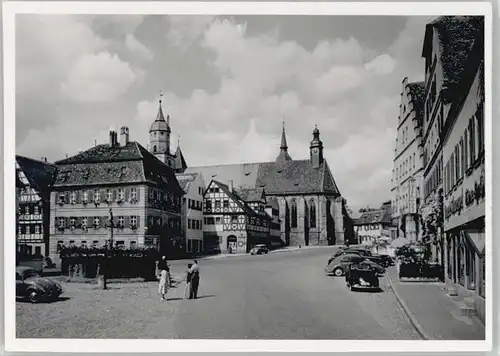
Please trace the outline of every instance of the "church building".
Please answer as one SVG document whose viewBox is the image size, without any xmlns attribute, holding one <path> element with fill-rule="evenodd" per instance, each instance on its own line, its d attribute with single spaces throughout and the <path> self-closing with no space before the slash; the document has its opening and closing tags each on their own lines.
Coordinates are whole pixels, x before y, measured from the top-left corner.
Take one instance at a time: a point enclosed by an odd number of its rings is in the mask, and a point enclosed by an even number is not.
<svg viewBox="0 0 500 356">
<path fill-rule="evenodd" d="M 232 184 L 236 190 L 262 188 L 265 192 L 267 198 L 277 200 L 280 225 L 280 240 L 287 245 L 324 245 L 343 244 L 346 239 L 350 241 L 354 238 L 352 222 L 346 211 L 346 201 L 342 196 L 337 186 L 323 153 L 323 146 L 318 128 L 313 129 L 313 138 L 310 144 L 310 158 L 306 160 L 295 160 L 289 155 L 285 131 L 283 126 L 280 150 L 275 161 L 269 162 L 193 167 L 188 167 L 185 171 L 191 173 L 198 172 L 202 174 L 207 186 L 213 180 L 226 184 Z"/>
</svg>

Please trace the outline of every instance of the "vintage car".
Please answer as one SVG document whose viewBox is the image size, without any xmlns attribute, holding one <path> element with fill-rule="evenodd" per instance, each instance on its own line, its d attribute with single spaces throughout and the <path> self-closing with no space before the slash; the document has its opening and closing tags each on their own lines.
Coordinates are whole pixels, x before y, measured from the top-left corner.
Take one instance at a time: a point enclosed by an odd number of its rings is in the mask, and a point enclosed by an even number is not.
<svg viewBox="0 0 500 356">
<path fill-rule="evenodd" d="M 267 246 L 263 244 L 257 244 L 250 250 L 250 254 L 252 255 L 261 254 L 266 254 L 270 251 L 269 250 Z"/>
<path fill-rule="evenodd" d="M 385 274 L 385 269 L 379 265 L 371 261 L 367 260 L 365 256 L 361 256 L 356 254 L 351 254 L 349 255 L 341 255 L 333 259 L 325 268 L 325 272 L 327 275 L 342 276 L 344 275 L 350 265 L 354 263 L 359 263 L 363 262 L 370 265 L 376 270 L 378 274 Z"/>
<path fill-rule="evenodd" d="M 377 270 L 371 265 L 365 262 L 359 263 L 354 263 L 349 266 L 346 272 L 345 277 L 346 285 L 351 291 L 363 289 L 369 289 L 380 290 Z"/>
<path fill-rule="evenodd" d="M 361 256 L 372 256 L 371 252 L 368 250 L 364 248 L 345 248 L 340 250 L 333 255 L 329 258 L 328 263 L 329 264 L 336 258 L 342 255 L 351 255 L 353 254 Z"/>
<path fill-rule="evenodd" d="M 22 266 L 18 266 L 16 269 L 16 298 L 27 300 L 33 303 L 36 303 L 42 301 L 51 301 L 58 300 L 63 291 L 60 284 L 52 280 L 41 277 L 39 273 L 34 268 Z"/>
</svg>

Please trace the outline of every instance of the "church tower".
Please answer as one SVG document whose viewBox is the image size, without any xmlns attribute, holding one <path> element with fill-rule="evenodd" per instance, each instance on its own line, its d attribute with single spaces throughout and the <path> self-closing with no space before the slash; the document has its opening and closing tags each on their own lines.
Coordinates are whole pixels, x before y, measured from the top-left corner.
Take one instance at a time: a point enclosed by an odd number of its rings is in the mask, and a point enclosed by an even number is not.
<svg viewBox="0 0 500 356">
<path fill-rule="evenodd" d="M 276 160 L 276 163 L 281 164 L 282 164 L 288 161 L 292 161 L 292 159 L 288 153 L 288 148 L 286 138 L 285 129 L 285 125 L 283 121 L 282 135 L 280 148 L 280 152 Z"/>
<path fill-rule="evenodd" d="M 315 168 L 319 168 L 321 165 L 323 161 L 323 144 L 319 137 L 320 134 L 318 129 L 316 125 L 313 131 L 313 139 L 310 144 L 310 159 L 311 165 Z"/>
<path fill-rule="evenodd" d="M 168 114 L 166 121 L 162 110 L 162 100 L 160 96 L 158 112 L 155 120 L 152 124 L 149 131 L 150 135 L 149 144 L 149 151 L 154 155 L 161 161 L 170 166 L 172 163 L 170 159 L 170 135 L 171 131 L 170 126 L 170 119 Z"/>
</svg>

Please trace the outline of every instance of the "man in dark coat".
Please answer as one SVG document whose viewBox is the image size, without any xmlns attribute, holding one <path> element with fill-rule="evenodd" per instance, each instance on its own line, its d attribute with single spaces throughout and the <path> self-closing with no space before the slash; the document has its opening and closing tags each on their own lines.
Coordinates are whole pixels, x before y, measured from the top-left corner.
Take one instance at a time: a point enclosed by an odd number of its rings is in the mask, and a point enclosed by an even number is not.
<svg viewBox="0 0 500 356">
<path fill-rule="evenodd" d="M 194 259 L 194 263 L 193 265 L 190 269 L 191 277 L 191 286 L 190 299 L 197 299 L 198 290 L 200 277 L 199 274 L 199 266 L 196 259 L 195 261 Z"/>
</svg>

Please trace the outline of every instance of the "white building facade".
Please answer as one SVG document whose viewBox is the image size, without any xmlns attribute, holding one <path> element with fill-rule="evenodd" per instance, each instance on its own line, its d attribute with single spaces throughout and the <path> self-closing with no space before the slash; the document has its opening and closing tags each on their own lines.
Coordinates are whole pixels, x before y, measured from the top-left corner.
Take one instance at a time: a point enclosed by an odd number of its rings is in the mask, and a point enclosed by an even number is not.
<svg viewBox="0 0 500 356">
<path fill-rule="evenodd" d="M 400 112 L 398 123 L 391 192 L 392 196 L 392 220 L 398 227 L 398 237 L 405 237 L 411 241 L 415 241 L 421 238 L 422 230 L 419 208 L 421 201 L 423 165 L 423 154 L 422 131 L 424 83 L 420 82 L 409 83 L 408 78 L 404 78 L 402 85 Z"/>
<path fill-rule="evenodd" d="M 186 242 L 186 252 L 191 253 L 199 253 L 203 252 L 203 196 L 205 189 L 204 181 L 201 173 L 187 173 L 185 174 L 176 174 L 177 179 L 181 187 L 185 192 L 186 194 L 183 198 L 181 212 L 182 210 L 182 220 L 181 224 L 182 232 Z"/>
</svg>

